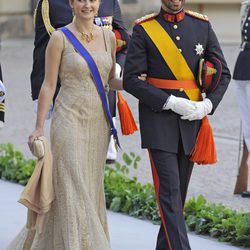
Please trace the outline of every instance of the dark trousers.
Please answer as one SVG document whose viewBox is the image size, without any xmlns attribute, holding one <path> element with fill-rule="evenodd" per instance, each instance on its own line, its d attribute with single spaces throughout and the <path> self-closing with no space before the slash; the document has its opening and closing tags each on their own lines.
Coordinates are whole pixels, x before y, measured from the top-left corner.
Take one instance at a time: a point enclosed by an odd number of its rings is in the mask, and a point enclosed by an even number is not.
<svg viewBox="0 0 250 250">
<path fill-rule="evenodd" d="M 149 149 L 149 154 L 151 163 L 156 196 L 162 221 L 157 240 L 156 250 L 191 250 L 187 235 L 183 213 L 183 208 L 185 201 L 189 182 L 194 163 L 188 160 L 190 159 L 184 153 L 182 145 L 179 151 L 177 154 L 153 149 Z"/>
</svg>

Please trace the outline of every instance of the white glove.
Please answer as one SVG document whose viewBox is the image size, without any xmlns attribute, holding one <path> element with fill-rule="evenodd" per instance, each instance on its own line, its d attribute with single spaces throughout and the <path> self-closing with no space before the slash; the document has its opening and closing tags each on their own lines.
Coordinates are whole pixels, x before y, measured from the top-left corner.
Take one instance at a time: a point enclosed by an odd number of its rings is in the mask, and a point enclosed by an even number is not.
<svg viewBox="0 0 250 250">
<path fill-rule="evenodd" d="M 170 95 L 170 96 L 166 104 L 164 105 L 163 110 L 168 110 L 170 109 L 176 113 L 183 116 L 188 115 L 194 112 L 195 111 L 195 107 L 193 103 L 189 100 L 181 97 L 175 97 L 174 95 Z"/>
<path fill-rule="evenodd" d="M 116 72 L 115 75 L 117 79 L 118 77 L 118 80 L 121 76 L 121 67 L 117 62 L 116 65 Z"/>
<path fill-rule="evenodd" d="M 213 106 L 212 102 L 207 98 L 206 98 L 202 101 L 198 101 L 196 102 L 192 101 L 192 102 L 196 108 L 195 111 L 190 114 L 184 115 L 180 119 L 192 121 L 195 120 L 200 120 L 204 117 L 210 113 L 211 113 Z"/>
<path fill-rule="evenodd" d="M 5 86 L 3 84 L 1 80 L 0 81 L 0 102 L 1 102 L 5 99 L 6 91 Z"/>
</svg>

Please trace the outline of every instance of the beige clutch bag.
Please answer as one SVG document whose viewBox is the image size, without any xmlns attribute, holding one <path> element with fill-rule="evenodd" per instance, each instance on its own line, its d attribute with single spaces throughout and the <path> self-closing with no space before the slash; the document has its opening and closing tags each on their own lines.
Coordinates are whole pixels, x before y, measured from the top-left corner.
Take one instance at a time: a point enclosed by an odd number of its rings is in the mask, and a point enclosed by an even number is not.
<svg viewBox="0 0 250 250">
<path fill-rule="evenodd" d="M 44 149 L 43 141 L 38 138 L 39 139 L 34 140 L 33 145 L 33 155 L 39 159 L 43 157 L 45 152 Z"/>
</svg>

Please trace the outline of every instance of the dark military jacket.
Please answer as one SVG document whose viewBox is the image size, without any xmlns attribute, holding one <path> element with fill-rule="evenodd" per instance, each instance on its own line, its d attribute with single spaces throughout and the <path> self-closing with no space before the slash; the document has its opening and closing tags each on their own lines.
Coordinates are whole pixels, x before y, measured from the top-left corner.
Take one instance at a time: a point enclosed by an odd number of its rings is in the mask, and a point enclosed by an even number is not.
<svg viewBox="0 0 250 250">
<path fill-rule="evenodd" d="M 31 81 L 32 99 L 34 100 L 38 99 L 39 92 L 44 79 L 45 69 L 45 51 L 50 37 L 49 36 L 46 30 L 42 16 L 41 10 L 42 4 L 42 0 L 39 0 L 36 13 L 35 28 L 35 36 L 33 58 L 33 67 L 31 75 Z M 49 0 L 49 16 L 51 24 L 55 29 L 64 26 L 68 24 L 72 21 L 72 11 L 69 5 L 69 0 Z M 121 11 L 117 0 L 102 0 L 99 11 L 99 16 L 113 16 L 113 21 L 112 25 L 121 32 L 124 37 L 123 38 L 128 44 L 129 37 L 121 17 Z M 117 63 L 123 66 L 125 58 L 126 51 L 122 50 L 121 52 L 117 53 Z"/>
<path fill-rule="evenodd" d="M 4 122 L 5 114 L 6 113 L 0 110 L 0 121 Z M 0 65 L 0 80 L 3 81 L 2 72 L 1 67 L 1 63 Z M 4 106 L 4 102 L 6 101 L 1 102 L 3 103 Z"/>
<path fill-rule="evenodd" d="M 124 69 L 124 89 L 139 99 L 139 111 L 140 129 L 142 141 L 142 147 L 145 148 L 157 149 L 177 153 L 180 140 L 183 144 L 185 153 L 190 154 L 194 146 L 196 140 L 196 136 L 200 125 L 200 121 L 194 121 L 182 120 L 179 115 L 169 110 L 163 112 L 163 106 L 171 94 L 180 97 L 188 98 L 182 90 L 167 90 L 159 89 L 151 85 L 146 81 L 138 80 L 138 75 L 145 73 L 150 77 L 173 80 L 175 80 L 174 76 L 157 49 L 143 28 L 140 24 L 135 24 L 128 51 Z M 201 57 L 208 59 L 215 56 L 221 61 L 223 69 L 221 79 L 216 89 L 212 93 L 208 93 L 207 96 L 213 104 L 213 112 L 221 100 L 226 90 L 230 80 L 230 73 L 226 63 L 218 41 L 209 21 L 194 14 L 188 14 L 183 11 L 174 16 L 167 13 L 162 10 L 155 18 L 161 25 L 169 35 L 181 52 L 187 62 L 195 77 L 197 77 L 198 65 Z M 199 43 L 204 50 L 201 55 L 197 54 L 196 49 Z"/>
<path fill-rule="evenodd" d="M 0 80 L 3 81 L 2 75 L 1 64 L 0 65 Z"/>
<path fill-rule="evenodd" d="M 242 41 L 241 50 L 237 58 L 235 66 L 233 75 L 233 79 L 238 80 L 250 80 L 250 32 L 250 8 L 249 8 L 247 13 L 247 17 L 245 18 L 244 19 L 242 26 L 241 33 L 242 37 Z"/>
</svg>

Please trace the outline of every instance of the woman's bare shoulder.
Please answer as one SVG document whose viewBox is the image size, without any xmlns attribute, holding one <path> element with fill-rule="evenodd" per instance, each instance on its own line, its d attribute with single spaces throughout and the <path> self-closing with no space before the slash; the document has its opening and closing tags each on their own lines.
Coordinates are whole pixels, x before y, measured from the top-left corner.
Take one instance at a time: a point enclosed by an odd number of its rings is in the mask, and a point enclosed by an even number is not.
<svg viewBox="0 0 250 250">
<path fill-rule="evenodd" d="M 64 41 L 63 40 L 63 35 L 62 31 L 58 30 L 57 30 L 53 32 L 51 36 L 48 44 L 48 48 L 53 48 L 53 50 L 56 50 L 61 51 L 63 48 Z"/>
<path fill-rule="evenodd" d="M 53 32 L 50 39 L 52 41 L 58 42 L 63 41 L 63 34 L 61 30 L 57 30 Z"/>
</svg>

